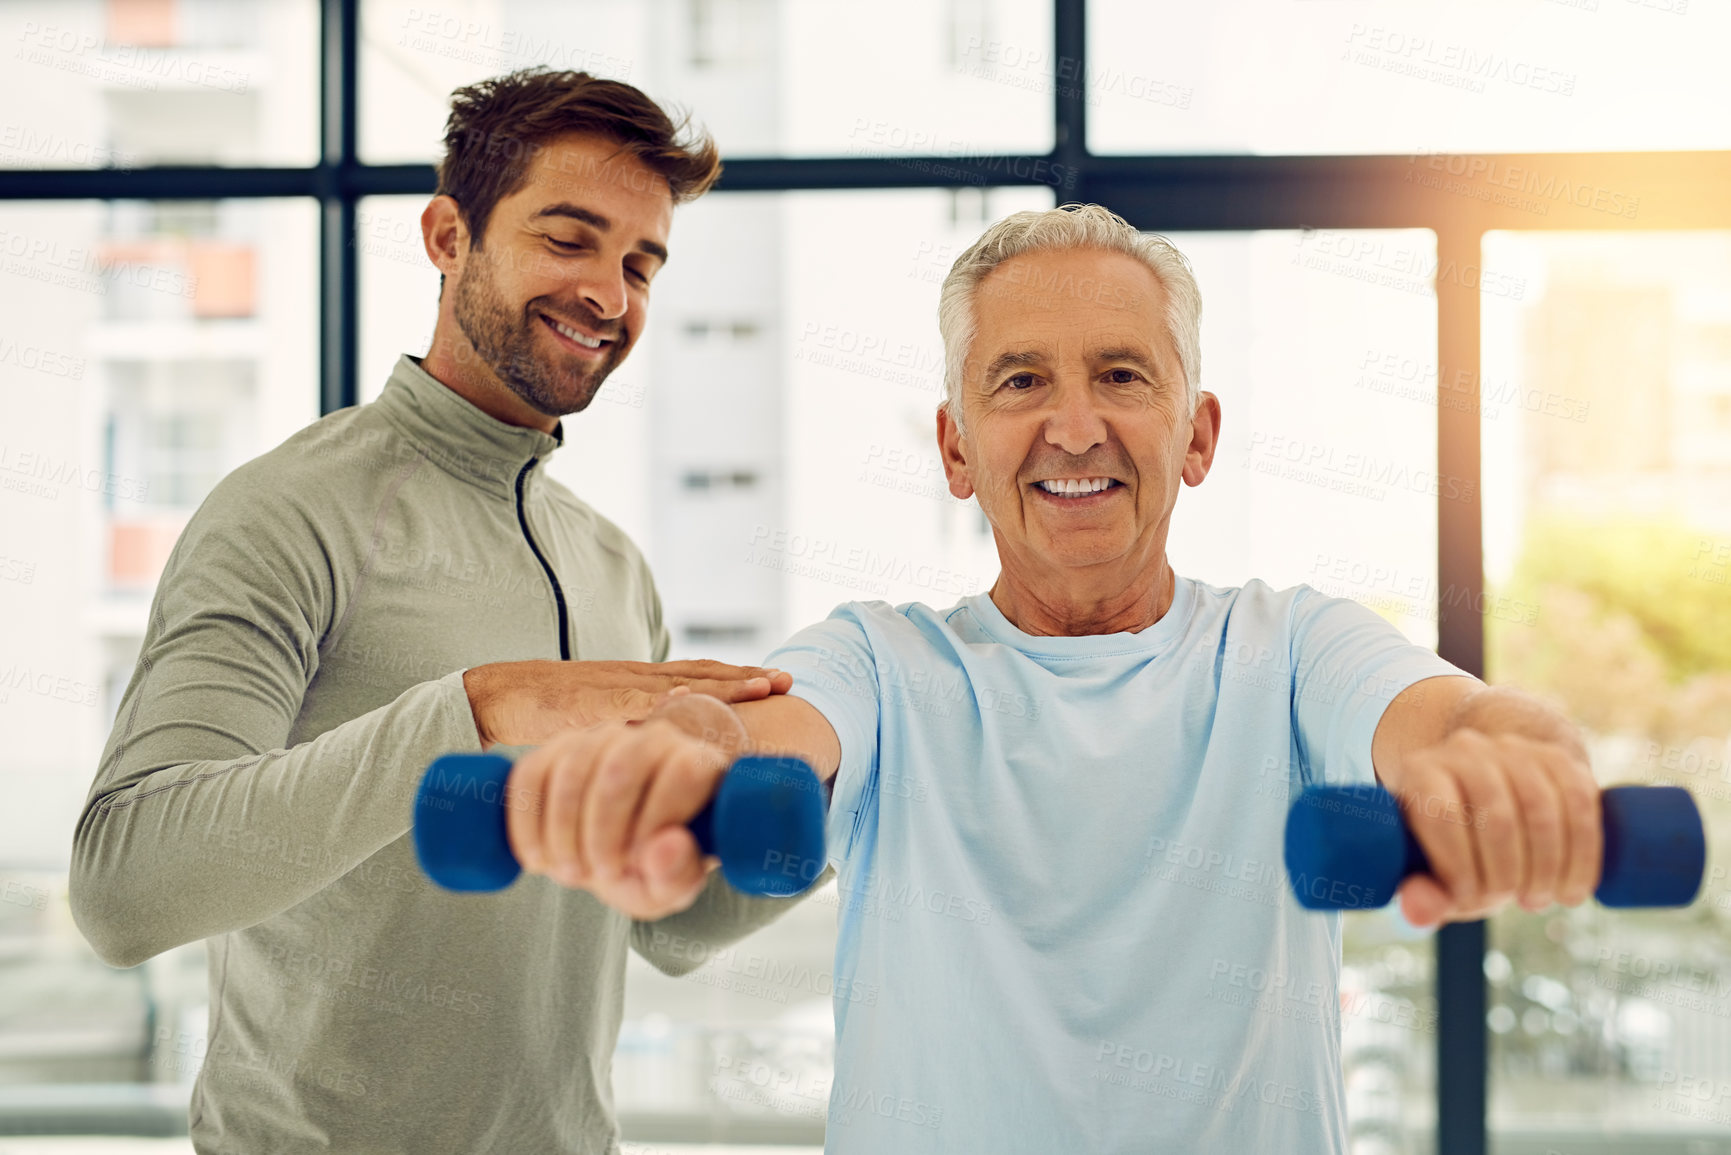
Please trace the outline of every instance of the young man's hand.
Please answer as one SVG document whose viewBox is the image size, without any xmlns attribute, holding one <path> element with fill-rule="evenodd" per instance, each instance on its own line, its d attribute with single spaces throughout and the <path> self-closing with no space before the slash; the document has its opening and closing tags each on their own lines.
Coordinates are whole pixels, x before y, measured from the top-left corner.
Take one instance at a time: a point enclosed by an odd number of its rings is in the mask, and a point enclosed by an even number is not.
<svg viewBox="0 0 1731 1155">
<path fill-rule="evenodd" d="M 537 745 L 564 731 L 606 721 L 644 719 L 671 691 L 681 688 L 728 702 L 751 701 L 786 692 L 792 685 L 791 675 L 778 670 L 738 666 L 707 660 L 656 663 L 624 661 L 566 661 L 538 660 L 487 664 L 466 671 L 463 679 L 483 751 L 495 744 Z"/>
<path fill-rule="evenodd" d="M 542 874 L 563 885 L 583 889 L 634 919 L 653 920 L 685 909 L 697 898 L 717 860 L 705 857 L 685 824 L 708 804 L 729 766 L 746 746 L 746 730 L 731 709 L 718 698 L 674 690 L 647 720 L 606 722 L 562 733 L 518 761 L 507 783 L 507 830 L 513 851 L 527 872 Z"/>
</svg>

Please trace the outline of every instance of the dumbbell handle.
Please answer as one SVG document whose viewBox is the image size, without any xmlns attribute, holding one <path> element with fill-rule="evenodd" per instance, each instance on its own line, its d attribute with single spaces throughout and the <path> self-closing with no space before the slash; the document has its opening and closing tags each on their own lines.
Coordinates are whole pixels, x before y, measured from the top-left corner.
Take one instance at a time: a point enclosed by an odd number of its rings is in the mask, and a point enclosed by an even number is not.
<svg viewBox="0 0 1731 1155">
<path fill-rule="evenodd" d="M 1425 853 L 1407 826 L 1396 799 L 1380 786 L 1317 787 L 1306 788 L 1290 809 L 1285 834 L 1285 858 L 1290 882 L 1299 905 L 1318 910 L 1369 909 L 1386 905 L 1406 876 L 1431 873 Z M 1601 876 L 1594 896 L 1607 908 L 1687 906 L 1698 892 L 1705 871 L 1706 837 L 1699 812 L 1689 792 L 1677 786 L 1615 786 L 1600 792 L 1604 845 Z"/>
<path fill-rule="evenodd" d="M 821 785 L 807 763 L 795 758 L 748 756 L 737 760 L 722 779 L 714 797 L 687 825 L 704 854 L 720 857 L 723 874 L 734 888 L 749 894 L 780 896 L 796 894 L 808 887 L 824 866 L 826 805 Z M 508 887 L 522 871 L 507 838 L 505 785 L 513 764 L 502 756 L 486 754 L 449 754 L 436 759 L 425 772 L 417 794 L 413 830 L 416 855 L 424 872 L 438 885 L 453 891 L 488 892 Z"/>
</svg>

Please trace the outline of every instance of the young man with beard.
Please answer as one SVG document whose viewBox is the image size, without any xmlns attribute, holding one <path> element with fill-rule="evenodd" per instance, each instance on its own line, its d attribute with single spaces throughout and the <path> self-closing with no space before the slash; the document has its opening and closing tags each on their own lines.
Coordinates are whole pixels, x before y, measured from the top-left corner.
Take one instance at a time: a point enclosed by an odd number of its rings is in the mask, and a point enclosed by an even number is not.
<svg viewBox="0 0 1731 1155">
<path fill-rule="evenodd" d="M 140 655 L 76 832 L 70 893 L 77 922 L 105 961 L 129 967 L 180 944 L 208 939 L 212 1002 L 205 1040 L 158 1031 L 159 1048 L 204 1057 L 190 1112 L 197 1151 L 609 1151 L 617 1141 L 609 1080 L 628 945 L 671 974 L 693 965 L 653 949 L 669 939 L 731 940 L 774 918 L 788 903 L 740 897 L 690 851 L 646 857 L 587 893 L 535 877 L 487 900 L 444 893 L 420 877 L 409 838 L 415 784 L 439 753 L 535 743 L 568 726 L 641 717 L 677 686 L 738 703 L 787 690 L 788 675 L 709 662 L 664 663 L 670 640 L 647 564 L 626 536 L 543 471 L 564 437 L 560 417 L 582 411 L 642 334 L 652 283 L 666 262 L 673 207 L 706 191 L 721 168 L 712 141 L 687 135 L 635 87 L 582 74 L 529 70 L 456 92 L 437 192 L 422 216 L 426 252 L 444 277 L 432 349 L 424 359 L 402 356 L 378 401 L 327 416 L 221 481 L 184 531 L 161 578 Z M 616 912 L 647 895 L 682 914 L 655 925 Z"/>
</svg>

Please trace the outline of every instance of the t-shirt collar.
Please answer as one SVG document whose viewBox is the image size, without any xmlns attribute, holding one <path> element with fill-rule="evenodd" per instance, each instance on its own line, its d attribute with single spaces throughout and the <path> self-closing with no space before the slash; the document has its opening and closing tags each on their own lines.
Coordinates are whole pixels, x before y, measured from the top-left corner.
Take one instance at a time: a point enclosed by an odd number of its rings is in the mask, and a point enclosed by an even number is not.
<svg viewBox="0 0 1731 1155">
<path fill-rule="evenodd" d="M 1104 634 L 1076 636 L 1038 636 L 1025 633 L 1006 618 L 987 592 L 971 596 L 963 601 L 985 633 L 994 640 L 1034 657 L 1078 658 L 1137 653 L 1158 654 L 1181 636 L 1195 604 L 1194 581 L 1174 573 L 1174 595 L 1169 609 L 1158 621 L 1138 632 L 1122 631 Z"/>
</svg>

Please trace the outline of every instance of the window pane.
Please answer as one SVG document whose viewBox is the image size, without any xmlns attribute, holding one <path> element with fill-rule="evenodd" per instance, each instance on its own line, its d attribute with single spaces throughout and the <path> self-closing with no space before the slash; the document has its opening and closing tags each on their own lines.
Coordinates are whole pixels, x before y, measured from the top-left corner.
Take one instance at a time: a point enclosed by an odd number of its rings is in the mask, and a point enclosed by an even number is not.
<svg viewBox="0 0 1731 1155">
<path fill-rule="evenodd" d="M 1556 699 L 1586 729 L 1595 772 L 1602 783 L 1674 783 L 1690 789 L 1703 813 L 1712 861 L 1723 862 L 1731 832 L 1731 397 L 1731 232 L 1706 233 L 1489 234 L 1485 257 L 1523 278 L 1533 290 L 1524 301 L 1486 301 L 1483 323 L 1485 542 L 1492 611 L 1486 619 L 1489 676 Z M 1713 867 L 1697 901 L 1685 910 L 1613 912 L 1594 904 L 1535 916 L 1514 911 L 1495 920 L 1490 935 L 1491 1122 L 1501 1137 L 1553 1141 L 1564 1135 L 1617 1133 L 1628 1150 L 1657 1149 L 1658 1138 L 1705 1151 L 1723 1143 L 1728 1120 L 1720 1092 L 1731 1085 L 1731 904 L 1722 867 Z"/>
<path fill-rule="evenodd" d="M 150 165 L 307 165 L 317 160 L 318 7 L 310 0 L 185 0 L 151 3 L 134 0 L 86 0 L 80 4 L 41 0 L 0 0 L 0 40 L 9 45 L 6 68 L 0 70 L 0 166 L 32 168 L 126 168 Z"/>
<path fill-rule="evenodd" d="M 1722 66 L 1719 50 L 1731 33 L 1731 8 L 1686 0 L 1555 0 L 1545 3 L 1454 3 L 1426 0 L 1390 5 L 1358 0 L 1324 4 L 1273 0 L 1233 0 L 1218 4 L 1152 5 L 1133 0 L 1094 0 L 1089 4 L 1089 137 L 1095 151 L 1110 153 L 1224 153 L 1283 154 L 1720 149 L 1731 146 L 1731 72 Z"/>
<path fill-rule="evenodd" d="M 63 1083 L 78 1104 L 138 1102 L 137 1125 L 183 1127 L 207 997 L 202 944 L 172 950 L 133 971 L 116 971 L 97 960 L 71 921 L 65 888 L 70 839 L 122 692 L 134 669 L 155 583 L 181 529 L 217 479 L 316 417 L 315 207 L 309 202 L 223 201 L 190 203 L 121 202 L 0 205 L 0 582 L 0 796 L 0 939 L 0 1084 Z M 154 1108 L 140 1088 L 120 1084 L 158 1084 Z"/>
<path fill-rule="evenodd" d="M 1052 147 L 1051 20 L 1049 0 L 902 0 L 814 4 L 776 0 L 461 0 L 432 8 L 386 0 L 363 3 L 360 148 L 370 163 L 436 160 L 453 88 L 533 64 L 584 70 L 634 84 L 660 101 L 681 105 L 714 134 L 725 156 L 1045 153 Z"/>
</svg>

